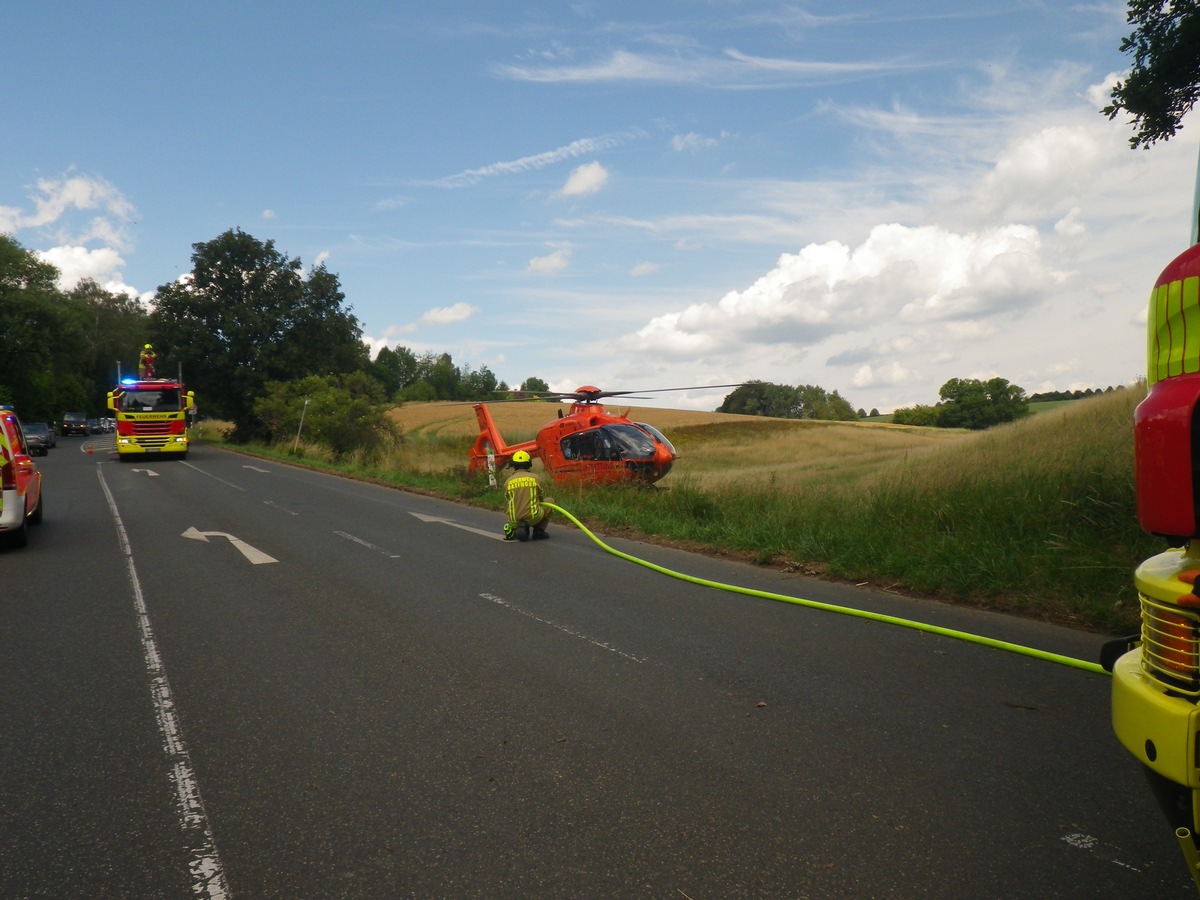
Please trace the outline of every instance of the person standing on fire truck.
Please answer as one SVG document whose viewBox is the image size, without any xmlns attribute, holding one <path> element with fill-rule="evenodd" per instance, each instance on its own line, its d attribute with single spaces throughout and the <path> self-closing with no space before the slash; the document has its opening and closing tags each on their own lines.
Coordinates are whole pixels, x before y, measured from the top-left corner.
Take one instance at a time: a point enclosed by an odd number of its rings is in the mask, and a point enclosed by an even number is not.
<svg viewBox="0 0 1200 900">
<path fill-rule="evenodd" d="M 139 378 L 143 380 L 155 378 L 155 370 L 156 354 L 151 344 L 147 343 L 139 354 Z"/>
<path fill-rule="evenodd" d="M 540 484 L 532 472 L 532 460 L 530 454 L 522 449 L 512 455 L 511 464 L 515 471 L 505 482 L 505 489 L 508 520 L 503 527 L 505 540 L 527 541 L 531 536 L 535 540 L 548 538 L 546 530 L 551 511 L 544 506 Z"/>
</svg>

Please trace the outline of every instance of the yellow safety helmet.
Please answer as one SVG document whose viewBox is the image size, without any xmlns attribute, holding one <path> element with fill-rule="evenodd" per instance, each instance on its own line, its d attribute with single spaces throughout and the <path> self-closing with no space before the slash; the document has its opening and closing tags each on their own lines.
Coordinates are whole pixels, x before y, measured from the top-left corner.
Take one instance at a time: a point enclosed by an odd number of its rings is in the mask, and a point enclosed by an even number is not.
<svg viewBox="0 0 1200 900">
<path fill-rule="evenodd" d="M 513 465 L 531 464 L 531 456 L 527 451 L 519 450 L 512 455 L 511 461 Z"/>
<path fill-rule="evenodd" d="M 144 345 L 144 349 L 148 350 L 152 349 L 152 345 L 148 343 Z"/>
</svg>

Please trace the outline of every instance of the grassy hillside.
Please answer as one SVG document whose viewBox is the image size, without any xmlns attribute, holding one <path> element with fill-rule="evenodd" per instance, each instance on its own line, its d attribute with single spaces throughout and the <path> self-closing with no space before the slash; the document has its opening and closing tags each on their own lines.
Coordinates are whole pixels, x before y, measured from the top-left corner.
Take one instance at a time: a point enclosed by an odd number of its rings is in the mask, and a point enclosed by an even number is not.
<svg viewBox="0 0 1200 900">
<path fill-rule="evenodd" d="M 881 424 L 798 421 L 639 408 L 633 418 L 652 423 L 674 441 L 682 456 L 670 475 L 652 489 L 555 487 L 556 501 L 593 526 L 787 566 L 796 570 L 1014 612 L 1116 633 L 1137 627 L 1137 603 L 1130 576 L 1139 562 L 1165 546 L 1137 529 L 1133 483 L 1132 415 L 1142 391 L 1127 390 L 1068 403 L 1020 422 L 983 432 L 961 432 Z M 500 493 L 465 474 L 466 451 L 478 430 L 470 404 L 411 404 L 392 412 L 407 438 L 395 455 L 354 473 L 501 509 Z M 538 402 L 494 405 L 493 416 L 508 441 L 528 439 L 556 413 L 557 404 Z M 308 458 L 320 462 L 320 450 L 307 447 Z"/>
</svg>

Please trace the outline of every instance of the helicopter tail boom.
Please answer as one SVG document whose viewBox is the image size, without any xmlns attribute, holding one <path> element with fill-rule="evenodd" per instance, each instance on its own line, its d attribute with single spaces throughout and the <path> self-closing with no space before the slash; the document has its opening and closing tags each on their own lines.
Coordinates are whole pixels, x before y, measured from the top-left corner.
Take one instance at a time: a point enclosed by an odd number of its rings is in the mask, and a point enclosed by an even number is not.
<svg viewBox="0 0 1200 900">
<path fill-rule="evenodd" d="M 507 444 L 496 426 L 486 405 L 482 403 L 474 405 L 475 414 L 480 428 L 480 432 L 470 451 L 469 472 L 487 471 L 489 464 L 489 449 L 492 454 L 492 464 L 498 469 L 507 465 L 513 453 L 519 450 L 525 450 L 533 456 L 541 457 L 536 441 L 522 442 L 511 446 Z"/>
</svg>

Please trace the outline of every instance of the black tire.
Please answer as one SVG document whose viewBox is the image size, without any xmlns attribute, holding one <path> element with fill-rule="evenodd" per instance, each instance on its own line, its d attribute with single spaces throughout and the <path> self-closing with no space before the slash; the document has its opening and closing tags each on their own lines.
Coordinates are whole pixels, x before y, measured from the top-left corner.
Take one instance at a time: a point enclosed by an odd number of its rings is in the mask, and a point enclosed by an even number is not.
<svg viewBox="0 0 1200 900">
<path fill-rule="evenodd" d="M 44 498 L 41 492 L 39 490 L 38 504 L 28 518 L 29 525 L 37 525 L 41 524 L 43 517 L 43 504 Z"/>
<path fill-rule="evenodd" d="M 1191 789 L 1165 778 L 1143 764 L 1143 771 L 1154 796 L 1172 829 L 1186 828 L 1192 833 L 1194 841 L 1198 831 L 1197 824 L 1193 811 Z"/>
<path fill-rule="evenodd" d="M 28 542 L 28 527 L 27 522 L 23 520 L 19 528 L 15 531 L 8 533 L 5 540 L 6 546 L 13 548 L 21 548 L 26 546 Z"/>
</svg>

